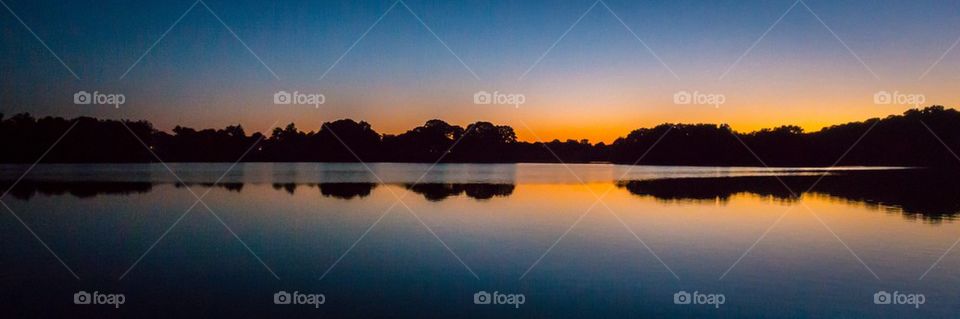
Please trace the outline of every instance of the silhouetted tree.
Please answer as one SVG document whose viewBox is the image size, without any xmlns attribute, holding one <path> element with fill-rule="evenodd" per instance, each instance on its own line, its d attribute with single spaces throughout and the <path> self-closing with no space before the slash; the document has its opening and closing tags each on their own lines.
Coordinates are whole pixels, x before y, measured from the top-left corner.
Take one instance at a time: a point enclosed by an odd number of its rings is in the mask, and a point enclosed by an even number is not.
<svg viewBox="0 0 960 319">
<path fill-rule="evenodd" d="M 434 119 L 428 121 L 422 126 L 413 129 L 397 136 L 387 135 L 383 137 L 383 148 L 386 152 L 388 160 L 411 162 L 434 162 L 440 159 L 464 134 L 464 129 L 459 126 L 451 125 L 441 120 Z"/>
<path fill-rule="evenodd" d="M 36 160 L 62 135 L 64 139 L 44 158 L 44 162 L 156 162 L 155 154 L 165 161 L 184 162 L 233 162 L 251 150 L 242 160 L 286 162 L 300 161 L 340 162 L 373 161 L 406 162 L 468 162 L 487 163 L 510 162 L 559 162 L 606 162 L 657 165 L 782 166 L 877 165 L 917 166 L 957 166 L 960 162 L 950 150 L 960 150 L 960 112 L 939 105 L 922 109 L 911 109 L 902 114 L 827 127 L 815 132 L 805 132 L 797 126 L 784 126 L 747 133 L 736 132 L 726 124 L 667 124 L 635 130 L 609 144 L 572 140 L 529 143 L 519 141 L 512 127 L 477 121 L 464 128 L 435 119 L 400 135 L 385 135 L 377 132 L 367 123 L 345 119 L 324 123 L 318 131 L 303 132 L 292 123 L 272 131 L 268 138 L 256 132 L 250 135 L 239 125 L 199 130 L 178 126 L 169 133 L 156 130 L 148 121 L 104 120 L 82 117 L 70 120 L 54 117 L 34 118 L 28 114 L 0 115 L 0 150 L 0 163 L 29 163 Z M 73 125 L 73 131 L 63 135 Z"/>
</svg>

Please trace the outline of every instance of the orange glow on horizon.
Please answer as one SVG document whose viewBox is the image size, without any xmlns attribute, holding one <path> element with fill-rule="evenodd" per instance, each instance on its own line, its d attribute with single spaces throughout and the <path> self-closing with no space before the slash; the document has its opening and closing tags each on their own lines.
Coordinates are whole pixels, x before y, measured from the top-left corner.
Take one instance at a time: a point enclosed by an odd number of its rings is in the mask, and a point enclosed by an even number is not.
<svg viewBox="0 0 960 319">
<path fill-rule="evenodd" d="M 587 107 L 579 105 L 561 105 L 547 108 L 542 105 L 521 106 L 518 110 L 512 107 L 501 109 L 483 109 L 463 107 L 450 107 L 439 113 L 430 108 L 412 110 L 400 107 L 386 112 L 373 112 L 363 109 L 340 107 L 320 111 L 271 108 L 249 108 L 228 118 L 223 118 L 221 113 L 212 113 L 199 116 L 182 113 L 172 118 L 152 119 L 147 115 L 130 118 L 153 120 L 158 129 L 169 131 L 176 125 L 197 128 L 220 128 L 240 123 L 249 133 L 260 132 L 269 135 L 273 128 L 266 129 L 276 120 L 276 127 L 283 127 L 292 122 L 302 131 L 317 131 L 323 122 L 345 119 L 369 122 L 378 133 L 395 135 L 403 133 L 433 119 L 439 119 L 463 127 L 478 121 L 486 121 L 498 125 L 506 125 L 513 128 L 519 140 L 529 142 L 558 140 L 562 141 L 587 139 L 592 143 L 603 142 L 609 144 L 637 129 L 654 127 L 663 124 L 728 124 L 737 132 L 747 132 L 787 125 L 796 125 L 808 132 L 814 132 L 829 126 L 900 114 L 914 106 L 880 106 L 854 101 L 845 101 L 842 107 L 827 102 L 815 103 L 796 101 L 769 108 L 770 103 L 729 103 L 716 108 L 712 106 L 678 106 L 667 103 L 654 104 L 650 107 L 604 103 Z M 946 103 L 928 102 L 929 105 Z"/>
</svg>

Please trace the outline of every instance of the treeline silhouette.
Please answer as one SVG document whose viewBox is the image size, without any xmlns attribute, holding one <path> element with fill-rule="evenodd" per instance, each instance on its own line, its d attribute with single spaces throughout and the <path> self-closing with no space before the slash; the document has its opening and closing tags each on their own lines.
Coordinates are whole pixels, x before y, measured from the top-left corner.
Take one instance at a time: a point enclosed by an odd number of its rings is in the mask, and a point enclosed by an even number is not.
<svg viewBox="0 0 960 319">
<path fill-rule="evenodd" d="M 960 171 L 933 169 L 908 169 L 903 170 L 851 171 L 821 175 L 796 175 L 773 177 L 765 176 L 691 178 L 680 178 L 628 181 L 618 183 L 619 187 L 624 188 L 634 195 L 649 196 L 666 202 L 726 202 L 734 195 L 748 193 L 784 201 L 795 201 L 807 193 L 818 194 L 845 201 L 863 204 L 873 208 L 898 208 L 904 216 L 937 223 L 945 219 L 954 220 L 960 212 L 960 189 L 955 186 L 960 177 Z"/>
<path fill-rule="evenodd" d="M 102 195 L 124 195 L 143 194 L 152 191 L 153 187 L 153 183 L 149 182 L 121 182 L 99 181 L 53 181 L 31 180 L 23 180 L 15 184 L 13 180 L 2 180 L 0 183 L 0 189 L 8 191 L 10 195 L 17 199 L 28 200 L 39 194 L 49 196 L 57 196 L 69 194 L 78 198 L 93 198 Z"/>
<path fill-rule="evenodd" d="M 123 196 L 148 193 L 153 191 L 155 185 L 164 184 L 157 182 L 78 181 L 34 180 L 23 180 L 15 184 L 13 180 L 0 180 L 0 189 L 9 189 L 10 196 L 23 200 L 30 200 L 38 195 L 51 196 L 60 196 L 68 194 L 80 198 L 94 198 L 101 195 L 119 195 Z M 423 183 L 421 184 L 401 184 L 402 187 L 412 192 L 423 196 L 425 200 L 438 202 L 453 197 L 464 195 L 470 198 L 481 201 L 499 197 L 511 196 L 516 185 L 501 183 L 497 184 L 475 183 Z M 318 188 L 321 196 L 347 200 L 363 198 L 369 196 L 378 185 L 374 183 L 272 183 L 271 188 L 293 195 L 301 188 Z M 219 188 L 232 192 L 242 193 L 245 184 L 236 182 L 224 183 L 183 183 L 177 182 L 172 184 L 176 188 L 190 187 Z"/>
<path fill-rule="evenodd" d="M 808 194 L 816 194 L 847 202 L 861 204 L 874 209 L 896 211 L 911 219 L 920 219 L 933 223 L 956 219 L 960 211 L 960 189 L 954 186 L 960 178 L 960 170 L 907 169 L 903 170 L 849 171 L 824 175 L 788 175 L 777 178 L 766 176 L 673 178 L 617 182 L 617 186 L 633 194 L 668 202 L 726 202 L 738 194 L 753 194 L 791 203 Z M 152 192 L 159 183 L 151 182 L 119 182 L 32 180 L 23 180 L 10 190 L 10 195 L 20 200 L 29 200 L 38 195 L 53 196 L 72 195 L 79 198 L 91 198 L 102 195 L 116 195 L 125 196 Z M 425 200 L 437 202 L 460 196 L 482 201 L 511 196 L 517 186 L 509 183 L 425 183 L 421 184 L 398 184 L 403 188 L 422 196 Z M 346 200 L 360 199 L 371 195 L 378 184 L 372 183 L 272 183 L 272 188 L 292 195 L 305 189 L 307 194 L 317 187 L 321 196 Z M 174 187 L 216 187 L 232 192 L 243 192 L 245 183 L 174 183 Z M 0 189 L 10 189 L 13 180 L 0 181 Z"/>
<path fill-rule="evenodd" d="M 238 159 L 254 162 L 355 162 L 359 159 L 368 162 L 432 162 L 437 161 L 467 163 L 558 162 L 557 157 L 568 163 L 600 162 L 633 163 L 646 154 L 638 164 L 657 165 L 779 166 L 882 165 L 913 166 L 954 166 L 960 164 L 948 149 L 960 150 L 960 112 L 939 105 L 921 109 L 911 109 L 902 114 L 833 126 L 814 132 L 805 132 L 797 126 L 784 126 L 747 133 L 736 132 L 727 125 L 705 124 L 664 124 L 651 128 L 637 129 L 609 144 L 577 140 L 542 142 L 518 141 L 514 128 L 479 121 L 462 128 L 437 119 L 398 135 L 378 133 L 366 122 L 345 119 L 324 123 L 317 131 L 302 131 L 292 123 L 282 128 L 275 128 L 268 137 L 259 133 L 247 134 L 241 125 L 199 130 L 178 126 L 170 132 L 159 131 L 146 121 L 101 120 L 85 117 L 66 119 L 55 117 L 35 118 L 26 113 L 6 118 L 0 115 L 0 163 L 29 163 L 35 161 L 71 126 L 76 125 L 45 158 L 43 162 L 94 163 L 157 162 L 151 151 L 166 162 L 232 162 Z M 942 138 L 942 144 L 930 131 Z M 751 151 L 764 161 L 759 162 Z"/>
</svg>

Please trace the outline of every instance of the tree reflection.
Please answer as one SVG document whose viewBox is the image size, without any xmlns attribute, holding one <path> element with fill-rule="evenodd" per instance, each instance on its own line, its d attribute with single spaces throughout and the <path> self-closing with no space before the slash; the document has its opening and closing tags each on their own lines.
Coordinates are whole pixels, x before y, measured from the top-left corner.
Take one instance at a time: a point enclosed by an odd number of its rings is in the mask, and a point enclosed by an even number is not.
<svg viewBox="0 0 960 319">
<path fill-rule="evenodd" d="M 779 180 L 771 176 L 663 179 L 621 182 L 618 186 L 624 188 L 634 195 L 648 196 L 665 201 L 688 202 L 717 201 L 726 202 L 735 194 L 748 193 L 786 201 L 798 200 L 787 188 L 788 187 L 799 196 L 809 193 L 825 195 L 837 199 L 864 204 L 874 208 L 898 208 L 908 217 L 917 217 L 935 222 L 945 219 L 954 219 L 960 211 L 960 189 L 955 184 L 960 176 L 960 172 L 928 169 L 912 169 L 908 170 L 848 172 L 826 175 L 818 183 L 819 175 L 797 176 L 780 176 Z"/>
</svg>

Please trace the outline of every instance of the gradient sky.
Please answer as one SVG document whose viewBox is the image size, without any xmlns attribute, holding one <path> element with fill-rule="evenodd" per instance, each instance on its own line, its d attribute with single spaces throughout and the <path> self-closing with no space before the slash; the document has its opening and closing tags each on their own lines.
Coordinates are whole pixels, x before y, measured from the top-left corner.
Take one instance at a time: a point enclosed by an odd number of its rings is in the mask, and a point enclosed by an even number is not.
<svg viewBox="0 0 960 319">
<path fill-rule="evenodd" d="M 812 131 L 831 124 L 899 113 L 913 106 L 873 104 L 873 93 L 883 90 L 925 94 L 927 103 L 955 106 L 960 84 L 960 49 L 950 51 L 927 75 L 923 74 L 960 38 L 960 1 L 843 1 L 807 0 L 797 5 L 757 43 L 758 40 L 796 1 L 639 1 L 605 0 L 583 16 L 596 0 L 431 1 L 409 0 L 394 7 L 323 79 L 319 79 L 395 1 L 204 1 L 216 16 L 200 3 L 184 16 L 195 0 L 143 1 L 88 1 L 2 0 L 80 79 L 76 79 L 6 8 L 0 8 L 0 113 L 146 119 L 165 131 L 178 124 L 199 128 L 218 127 L 239 123 L 251 131 L 267 131 L 270 124 L 296 122 L 301 129 L 316 130 L 322 122 L 345 117 L 368 121 L 380 132 L 399 133 L 436 117 L 462 126 L 479 119 L 513 126 L 522 140 L 582 138 L 608 142 L 637 128 L 668 122 L 699 123 L 727 123 L 740 131 L 793 123 Z M 72 104 L 72 94 L 80 90 L 124 93 L 128 103 L 120 107 Z M 321 107 L 273 104 L 273 93 L 279 90 L 324 93 L 327 103 Z M 521 106 L 473 105 L 473 93 L 480 90 L 525 94 L 527 103 Z M 719 107 L 673 104 L 673 93 L 682 90 L 724 94 L 727 102 Z M 183 14 L 183 18 L 121 79 L 123 75 Z M 405 8 L 404 3 L 448 46 L 452 53 Z M 670 70 L 658 61 L 617 17 L 654 51 Z M 754 47 L 731 70 L 731 66 L 756 42 Z M 235 38 L 218 17 L 241 39 Z"/>
</svg>

